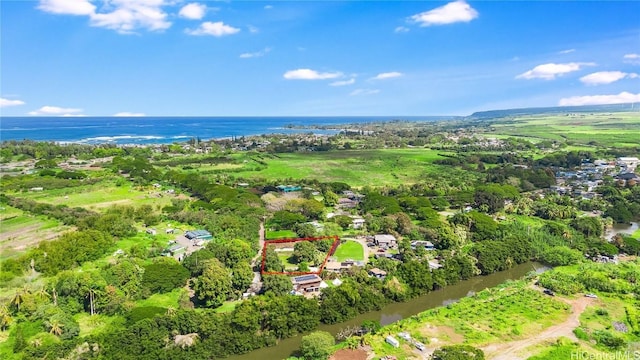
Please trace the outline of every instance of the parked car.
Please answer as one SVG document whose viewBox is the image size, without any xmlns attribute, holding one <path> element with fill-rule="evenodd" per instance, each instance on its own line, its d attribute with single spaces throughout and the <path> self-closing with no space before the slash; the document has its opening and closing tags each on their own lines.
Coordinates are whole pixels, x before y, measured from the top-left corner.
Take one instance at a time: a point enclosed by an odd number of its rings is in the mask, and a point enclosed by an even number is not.
<svg viewBox="0 0 640 360">
<path fill-rule="evenodd" d="M 555 296 L 555 294 L 552 290 L 548 289 L 544 289 L 544 294 L 551 296 Z"/>
<path fill-rule="evenodd" d="M 597 295 L 590 293 L 586 294 L 585 293 L 585 297 L 592 298 L 597 298 Z"/>
<path fill-rule="evenodd" d="M 415 342 L 414 345 L 419 351 L 424 351 L 426 350 L 426 346 L 423 344 L 419 342 Z"/>
</svg>

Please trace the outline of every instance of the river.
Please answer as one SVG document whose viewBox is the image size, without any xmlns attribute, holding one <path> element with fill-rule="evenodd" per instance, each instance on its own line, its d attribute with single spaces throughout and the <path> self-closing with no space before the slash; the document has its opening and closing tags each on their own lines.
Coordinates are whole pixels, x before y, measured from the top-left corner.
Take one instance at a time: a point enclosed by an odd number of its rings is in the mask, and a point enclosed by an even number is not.
<svg viewBox="0 0 640 360">
<path fill-rule="evenodd" d="M 383 326 L 411 316 L 432 308 L 449 304 L 487 288 L 494 287 L 508 280 L 520 279 L 531 271 L 542 272 L 549 268 L 537 262 L 529 262 L 515 266 L 511 269 L 485 276 L 479 276 L 446 287 L 404 302 L 387 304 L 382 310 L 362 314 L 346 322 L 330 325 L 320 325 L 318 329 L 327 331 L 334 335 L 348 326 L 360 326 L 364 320 L 378 320 Z M 258 349 L 245 354 L 228 357 L 229 360 L 245 360 L 286 359 L 299 349 L 302 335 L 282 340 L 275 346 Z"/>
<path fill-rule="evenodd" d="M 607 241 L 611 241 L 615 235 L 619 234 L 626 235 L 630 235 L 637 231 L 640 227 L 638 222 L 632 222 L 629 224 L 625 224 L 615 223 L 611 228 L 606 230 L 605 234 L 605 238 Z"/>
</svg>

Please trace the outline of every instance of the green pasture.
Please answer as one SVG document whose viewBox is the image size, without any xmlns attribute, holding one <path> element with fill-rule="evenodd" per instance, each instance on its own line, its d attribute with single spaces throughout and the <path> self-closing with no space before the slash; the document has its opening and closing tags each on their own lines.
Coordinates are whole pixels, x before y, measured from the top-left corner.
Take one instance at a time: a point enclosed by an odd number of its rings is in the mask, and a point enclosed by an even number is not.
<svg viewBox="0 0 640 360">
<path fill-rule="evenodd" d="M 565 114 L 551 115 L 539 115 L 523 116 L 512 119 L 499 119 L 491 124 L 492 132 L 484 135 L 501 138 L 505 136 L 522 137 L 535 142 L 542 140 L 573 141 L 578 146 L 597 144 L 598 145 L 619 147 L 636 146 L 640 145 L 640 112 L 630 113 Z"/>
<path fill-rule="evenodd" d="M 434 174 L 443 174 L 445 167 L 434 165 L 433 161 L 444 157 L 438 155 L 439 151 L 419 148 L 421 149 L 396 149 L 362 150 L 278 154 L 259 156 L 244 155 L 250 160 L 245 163 L 247 171 L 233 171 L 234 176 L 245 178 L 259 178 L 271 180 L 288 179 L 315 179 L 325 182 L 344 182 L 356 187 L 408 184 L 417 182 Z M 447 171 L 451 171 L 450 167 L 446 167 Z"/>
<path fill-rule="evenodd" d="M 364 261 L 364 251 L 362 246 L 359 242 L 355 241 L 348 240 L 338 246 L 333 256 L 337 258 L 338 261 L 344 261 L 348 259 L 359 261 Z"/>
<path fill-rule="evenodd" d="M 94 210 L 99 210 L 114 205 L 132 205 L 139 206 L 145 204 L 162 207 L 170 204 L 170 199 L 175 195 L 164 194 L 157 190 L 140 190 L 135 188 L 130 184 L 126 184 L 118 187 L 114 184 L 102 182 L 102 183 L 86 186 L 61 189 L 55 189 L 38 192 L 31 192 L 20 194 L 19 196 L 31 199 L 40 202 L 48 203 L 56 205 L 65 205 L 71 207 L 82 207 Z"/>
</svg>

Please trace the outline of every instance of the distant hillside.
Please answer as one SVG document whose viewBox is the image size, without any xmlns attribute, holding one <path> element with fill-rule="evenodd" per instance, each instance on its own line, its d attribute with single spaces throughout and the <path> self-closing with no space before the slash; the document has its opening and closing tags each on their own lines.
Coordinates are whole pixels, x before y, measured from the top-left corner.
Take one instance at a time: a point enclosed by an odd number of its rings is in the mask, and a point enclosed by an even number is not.
<svg viewBox="0 0 640 360">
<path fill-rule="evenodd" d="M 582 106 L 547 107 L 529 108 L 515 109 L 495 110 L 476 112 L 469 116 L 469 118 L 481 120 L 482 119 L 500 118 L 504 117 L 517 116 L 536 114 L 548 114 L 586 112 L 619 112 L 636 111 L 640 110 L 640 104 L 625 103 L 627 104 L 596 105 Z"/>
</svg>

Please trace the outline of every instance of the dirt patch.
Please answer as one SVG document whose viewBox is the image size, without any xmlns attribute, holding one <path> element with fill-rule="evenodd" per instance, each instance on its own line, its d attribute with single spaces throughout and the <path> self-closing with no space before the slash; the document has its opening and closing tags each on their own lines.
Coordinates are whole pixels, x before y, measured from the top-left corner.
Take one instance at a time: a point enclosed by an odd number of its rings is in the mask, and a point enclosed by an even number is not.
<svg viewBox="0 0 640 360">
<path fill-rule="evenodd" d="M 464 336 L 455 332 L 453 328 L 449 326 L 435 326 L 427 324 L 421 330 L 420 328 L 420 333 L 426 338 L 430 339 L 431 342 L 440 344 L 443 343 L 447 343 L 458 344 L 464 342 Z"/>
<path fill-rule="evenodd" d="M 348 349 L 341 349 L 332 355 L 328 360 L 366 360 L 368 356 L 367 352 L 363 349 L 358 349 L 354 350 Z"/>
<path fill-rule="evenodd" d="M 528 338 L 521 340 L 489 345 L 482 347 L 488 358 L 496 360 L 504 360 L 525 359 L 532 355 L 527 353 L 526 349 L 541 343 L 562 337 L 566 337 L 575 341 L 577 340 L 572 331 L 580 325 L 579 318 L 589 304 L 593 303 L 594 299 L 583 297 L 575 300 L 560 298 L 557 299 L 571 305 L 572 312 L 568 318 L 563 322 L 548 328 Z"/>
</svg>

